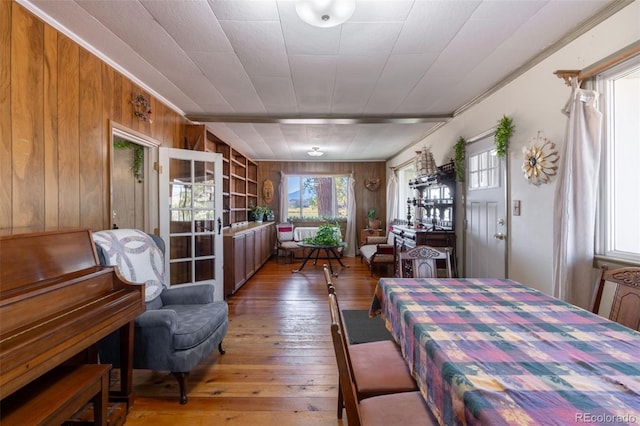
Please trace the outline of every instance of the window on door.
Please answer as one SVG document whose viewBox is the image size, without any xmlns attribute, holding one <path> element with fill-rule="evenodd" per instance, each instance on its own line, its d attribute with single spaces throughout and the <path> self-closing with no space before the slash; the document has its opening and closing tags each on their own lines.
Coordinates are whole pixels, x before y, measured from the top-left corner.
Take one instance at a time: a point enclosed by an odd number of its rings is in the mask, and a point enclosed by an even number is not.
<svg viewBox="0 0 640 426">
<path fill-rule="evenodd" d="M 500 183 L 499 180 L 499 160 L 495 149 L 493 149 L 470 156 L 468 161 L 469 185 L 469 190 L 498 187 Z"/>
<path fill-rule="evenodd" d="M 348 183 L 348 176 L 321 176 L 289 175 L 286 180 L 287 184 L 288 204 L 288 218 L 320 218 L 343 219 L 347 219 Z"/>
<path fill-rule="evenodd" d="M 640 175 L 638 171 L 640 155 L 640 95 L 640 55 L 599 75 L 597 79 L 597 89 L 602 95 L 602 110 L 604 114 L 603 153 L 601 164 L 601 183 L 600 188 L 597 254 L 607 257 L 640 262 Z"/>
</svg>

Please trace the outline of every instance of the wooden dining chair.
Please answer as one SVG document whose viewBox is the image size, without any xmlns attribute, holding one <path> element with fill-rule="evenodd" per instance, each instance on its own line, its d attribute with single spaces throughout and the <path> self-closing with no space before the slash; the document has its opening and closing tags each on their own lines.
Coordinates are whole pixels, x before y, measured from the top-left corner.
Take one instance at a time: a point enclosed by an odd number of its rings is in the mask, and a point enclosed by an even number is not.
<svg viewBox="0 0 640 426">
<path fill-rule="evenodd" d="M 442 259 L 445 263 L 446 267 L 447 278 L 452 277 L 450 255 L 450 249 L 447 247 L 437 249 L 433 247 L 424 245 L 420 245 L 399 253 L 399 266 L 401 278 L 438 278 L 437 261 Z"/>
<path fill-rule="evenodd" d="M 364 398 L 359 397 L 357 383 L 353 380 L 354 372 L 350 369 L 353 364 L 349 362 L 349 350 L 345 342 L 344 330 L 341 325 L 340 312 L 335 294 L 329 294 L 329 304 L 331 316 L 331 328 L 332 338 L 339 374 L 340 391 L 344 398 L 344 405 L 349 426 L 384 426 L 392 424 L 399 424 L 405 426 L 428 426 L 438 424 L 424 401 L 422 394 L 418 390 L 386 394 Z M 372 374 L 381 374 L 384 372 L 375 370 L 376 366 L 371 365 Z M 338 417 L 341 418 L 342 406 Z"/>
<path fill-rule="evenodd" d="M 609 282 L 615 285 L 614 293 L 609 315 L 609 319 L 619 323 L 635 330 L 640 331 L 640 268 L 636 267 L 632 267 L 613 269 L 609 270 L 605 264 L 601 269 L 596 285 L 596 289 L 592 305 L 592 312 L 598 314 L 600 311 L 605 284 Z"/>
<path fill-rule="evenodd" d="M 355 382 L 358 400 L 374 396 L 402 392 L 417 391 L 418 387 L 403 357 L 400 349 L 396 343 L 390 340 L 370 342 L 350 345 L 346 333 L 341 332 L 344 347 L 347 348 L 347 361 L 353 376 L 351 380 Z M 338 309 L 336 317 L 341 330 L 345 330 L 344 323 L 335 288 L 332 283 L 328 288 L 328 293 L 334 297 Z M 345 406 L 344 398 L 341 385 L 338 394 L 337 417 L 342 419 L 342 413 Z M 328 278 L 332 278 L 329 273 Z"/>
<path fill-rule="evenodd" d="M 328 293 L 331 294 L 335 293 L 335 287 L 333 284 L 332 280 L 331 273 L 327 264 L 323 264 L 323 271 L 327 288 Z"/>
</svg>

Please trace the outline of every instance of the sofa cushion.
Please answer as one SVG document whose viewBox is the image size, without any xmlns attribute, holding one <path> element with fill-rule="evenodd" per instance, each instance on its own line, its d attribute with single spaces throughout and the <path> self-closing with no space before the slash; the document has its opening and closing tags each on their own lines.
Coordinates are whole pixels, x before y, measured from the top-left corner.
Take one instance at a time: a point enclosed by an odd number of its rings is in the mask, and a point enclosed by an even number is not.
<svg viewBox="0 0 640 426">
<path fill-rule="evenodd" d="M 368 262 L 376 251 L 377 247 L 377 245 L 373 244 L 370 244 L 360 247 L 360 253 Z"/>
<path fill-rule="evenodd" d="M 228 313 L 228 307 L 225 301 L 217 301 L 215 302 L 198 305 L 166 305 L 162 307 L 163 310 L 168 309 L 176 312 L 177 320 L 177 327 L 173 339 L 173 350 L 186 350 L 197 346 L 203 342 L 216 331 L 216 329 L 227 321 Z"/>
</svg>

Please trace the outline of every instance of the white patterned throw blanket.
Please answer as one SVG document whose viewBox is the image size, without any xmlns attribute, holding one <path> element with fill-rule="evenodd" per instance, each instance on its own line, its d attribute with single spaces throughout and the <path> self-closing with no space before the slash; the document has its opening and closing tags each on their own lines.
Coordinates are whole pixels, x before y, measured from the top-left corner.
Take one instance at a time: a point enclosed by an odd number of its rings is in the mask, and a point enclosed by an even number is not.
<svg viewBox="0 0 640 426">
<path fill-rule="evenodd" d="M 117 266 L 121 275 L 129 281 L 136 283 L 145 283 L 145 302 L 152 301 L 163 291 L 164 275 L 164 265 L 163 254 L 149 235 L 141 231 L 132 229 L 117 229 L 94 232 L 93 239 L 106 253 L 108 264 Z"/>
</svg>

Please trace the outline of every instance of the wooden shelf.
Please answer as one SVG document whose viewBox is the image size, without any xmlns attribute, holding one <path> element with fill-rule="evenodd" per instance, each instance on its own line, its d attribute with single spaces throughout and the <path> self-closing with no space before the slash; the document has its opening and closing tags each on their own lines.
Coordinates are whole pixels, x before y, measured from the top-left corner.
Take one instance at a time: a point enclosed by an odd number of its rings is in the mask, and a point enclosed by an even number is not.
<svg viewBox="0 0 640 426">
<path fill-rule="evenodd" d="M 195 124 L 186 126 L 185 132 L 186 148 L 222 154 L 223 196 L 223 226 L 227 228 L 236 223 L 248 221 L 249 206 L 257 204 L 258 197 L 257 170 L 257 163 L 248 158 L 212 133 L 205 125 Z"/>
</svg>

